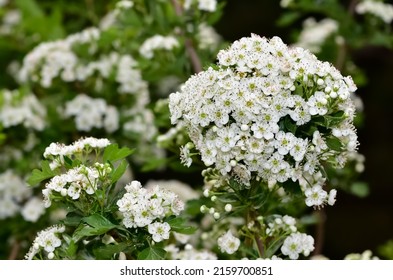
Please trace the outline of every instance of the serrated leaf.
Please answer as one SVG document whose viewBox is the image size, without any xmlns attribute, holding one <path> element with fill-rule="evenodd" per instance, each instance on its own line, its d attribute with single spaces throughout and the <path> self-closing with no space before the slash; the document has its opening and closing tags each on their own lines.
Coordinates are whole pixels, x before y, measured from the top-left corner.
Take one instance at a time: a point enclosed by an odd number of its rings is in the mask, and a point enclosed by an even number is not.
<svg viewBox="0 0 393 280">
<path fill-rule="evenodd" d="M 27 180 L 27 182 L 30 186 L 34 186 L 39 184 L 40 183 L 44 180 L 48 179 L 57 175 L 50 167 L 48 161 L 42 161 L 41 164 L 41 169 L 43 170 L 35 169 L 32 172 L 32 173 Z"/>
<path fill-rule="evenodd" d="M 112 183 L 117 182 L 122 176 L 126 170 L 128 166 L 128 164 L 126 160 L 122 160 L 118 167 L 112 171 L 111 178 Z"/>
<path fill-rule="evenodd" d="M 167 222 L 170 226 L 172 231 L 173 231 L 184 234 L 192 234 L 198 229 L 194 227 L 186 224 L 187 221 L 183 218 L 181 217 L 177 217 L 169 220 L 167 220 Z"/>
<path fill-rule="evenodd" d="M 155 246 L 153 246 L 145 249 L 138 254 L 138 260 L 160 260 L 164 259 L 167 252 L 163 249 L 159 247 Z"/>
<path fill-rule="evenodd" d="M 121 159 L 125 158 L 130 155 L 134 152 L 134 149 L 130 149 L 126 147 L 120 148 L 119 148 L 117 144 L 111 144 L 105 148 L 103 156 L 103 160 L 104 162 L 111 161 L 109 162 L 114 162 Z"/>
<path fill-rule="evenodd" d="M 106 218 L 103 216 L 97 213 L 94 214 L 85 218 L 81 219 L 89 225 L 98 230 L 106 230 L 105 232 L 116 227 L 116 225 L 115 225 Z"/>
</svg>

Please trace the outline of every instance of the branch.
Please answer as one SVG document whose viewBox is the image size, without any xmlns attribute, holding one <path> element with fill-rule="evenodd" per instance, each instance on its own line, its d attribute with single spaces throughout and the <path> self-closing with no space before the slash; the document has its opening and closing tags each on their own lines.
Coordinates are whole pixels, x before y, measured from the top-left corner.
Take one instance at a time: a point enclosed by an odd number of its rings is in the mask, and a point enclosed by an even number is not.
<svg viewBox="0 0 393 280">
<path fill-rule="evenodd" d="M 196 51 L 190 38 L 185 37 L 184 31 L 180 32 L 185 38 L 185 44 L 186 52 L 188 55 L 194 72 L 197 73 L 201 72 L 203 70 L 201 62 L 199 57 Z M 172 0 L 172 3 L 174 7 L 177 16 L 181 17 L 182 16 L 184 11 L 183 10 L 181 6 L 177 0 Z"/>
<path fill-rule="evenodd" d="M 20 249 L 20 244 L 16 239 L 13 243 L 10 254 L 9 253 L 8 260 L 16 260 L 18 256 Z"/>
</svg>

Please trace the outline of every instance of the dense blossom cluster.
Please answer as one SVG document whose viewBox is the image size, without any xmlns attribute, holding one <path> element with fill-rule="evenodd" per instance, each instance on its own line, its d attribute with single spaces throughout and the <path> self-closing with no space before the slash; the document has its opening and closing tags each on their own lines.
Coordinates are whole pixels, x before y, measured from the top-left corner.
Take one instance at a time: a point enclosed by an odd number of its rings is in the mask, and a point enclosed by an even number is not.
<svg viewBox="0 0 393 280">
<path fill-rule="evenodd" d="M 28 188 L 24 180 L 17 175 L 11 170 L 8 170 L 0 174 L 0 219 L 4 219 L 15 215 L 21 211 L 21 203 L 32 195 L 32 189 Z"/>
<path fill-rule="evenodd" d="M 379 1 L 369 0 L 365 0 L 361 1 L 357 4 L 355 9 L 358 14 L 371 14 L 379 18 L 383 21 L 388 24 L 392 22 L 393 20 L 393 5 L 391 4 L 384 3 Z"/>
<path fill-rule="evenodd" d="M 59 175 L 54 177 L 47 183 L 45 187 L 42 191 L 44 198 L 45 207 L 51 207 L 52 197 L 56 197 L 57 195 L 61 195 L 63 197 L 69 197 L 74 200 L 78 199 L 85 194 L 90 195 L 94 194 L 96 190 L 100 187 L 101 182 L 100 178 L 104 177 L 111 172 L 110 166 L 106 166 L 102 164 L 96 163 L 94 167 L 90 167 L 83 165 L 74 168 L 69 170 L 64 174 Z"/>
<path fill-rule="evenodd" d="M 127 228 L 148 227 L 148 232 L 151 234 L 154 241 L 158 242 L 169 238 L 170 226 L 167 222 L 161 221 L 166 217 L 173 215 L 179 215 L 184 208 L 184 203 L 178 198 L 176 194 L 158 186 L 149 189 L 143 188 L 140 182 L 136 181 L 132 181 L 131 183 L 125 186 L 126 193 L 117 202 L 119 209 L 123 216 L 122 222 Z"/>
<path fill-rule="evenodd" d="M 45 117 L 46 119 L 46 110 L 45 108 L 36 97 L 36 96 L 32 94 L 22 95 L 18 90 L 10 91 L 5 89 L 0 91 L 0 96 L 1 100 L 0 107 L 0 122 L 4 128 L 12 127 L 13 126 L 22 125 L 27 128 L 32 128 L 32 129 L 40 131 L 44 129 L 46 124 Z"/>
<path fill-rule="evenodd" d="M 338 24 L 335 20 L 328 18 L 323 19 L 318 22 L 313 18 L 307 18 L 303 23 L 303 28 L 299 36 L 298 40 L 294 46 L 301 47 L 309 50 L 314 53 L 319 53 L 321 49 L 320 49 L 323 44 L 328 37 L 337 32 L 338 28 Z"/>
<path fill-rule="evenodd" d="M 62 225 L 55 225 L 39 232 L 36 237 L 28 253 L 26 254 L 25 259 L 30 260 L 34 258 L 34 256 L 42 251 L 45 253 L 48 259 L 54 259 L 55 253 L 56 248 L 60 247 L 62 243 L 61 239 L 59 236 L 65 231 L 65 227 Z"/>
<path fill-rule="evenodd" d="M 180 91 L 170 95 L 170 110 L 172 123 L 184 122 L 191 140 L 201 155 L 202 160 L 206 166 L 214 166 L 224 175 L 230 174 L 247 186 L 252 178 L 259 178 L 273 186 L 277 183 L 283 183 L 290 179 L 297 181 L 303 180 L 305 176 L 311 176 L 321 170 L 323 162 L 328 162 L 340 168 L 345 164 L 348 152 L 355 151 L 358 143 L 355 129 L 352 123 L 355 109 L 349 95 L 357 89 L 350 77 L 343 77 L 338 70 L 329 63 L 320 61 L 308 51 L 301 48 L 290 48 L 277 37 L 267 39 L 254 35 L 234 42 L 228 49 L 220 51 L 218 55 L 218 65 L 191 77 L 182 87 Z M 327 200 L 327 194 L 326 199 L 315 201 L 314 206 L 322 206 Z M 303 192 L 312 188 L 316 182 L 310 180 Z"/>
<path fill-rule="evenodd" d="M 51 160 L 50 165 L 51 169 L 54 169 L 64 164 L 64 156 L 71 158 L 77 156 L 86 155 L 90 153 L 93 149 L 99 150 L 103 149 L 111 144 L 109 140 L 105 138 L 98 139 L 93 137 L 86 137 L 88 138 L 83 138 L 76 141 L 70 145 L 65 145 L 61 143 L 51 143 L 45 150 L 43 156 L 47 159 Z"/>
<path fill-rule="evenodd" d="M 75 117 L 76 128 L 80 131 L 89 131 L 94 128 L 104 128 L 109 133 L 116 131 L 119 127 L 119 113 L 115 106 L 108 105 L 104 99 L 100 98 L 92 98 L 84 94 L 79 94 L 72 100 L 66 103 L 64 114 L 67 117 Z"/>
</svg>

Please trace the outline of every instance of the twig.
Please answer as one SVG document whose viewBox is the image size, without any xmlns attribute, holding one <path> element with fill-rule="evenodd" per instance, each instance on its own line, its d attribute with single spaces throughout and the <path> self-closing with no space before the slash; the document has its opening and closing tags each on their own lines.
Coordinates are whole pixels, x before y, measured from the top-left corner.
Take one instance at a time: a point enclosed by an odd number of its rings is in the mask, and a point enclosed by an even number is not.
<svg viewBox="0 0 393 280">
<path fill-rule="evenodd" d="M 201 62 L 199 57 L 196 51 L 190 38 L 185 38 L 185 44 L 186 52 L 188 55 L 194 72 L 197 73 L 201 72 L 203 70 Z M 172 3 L 176 12 L 177 16 L 181 17 L 183 14 L 183 10 L 178 1 L 176 0 L 172 0 Z M 184 32 L 182 30 L 181 34 L 185 37 Z"/>
<path fill-rule="evenodd" d="M 16 259 L 18 256 L 20 249 L 20 243 L 16 240 L 15 240 L 12 245 L 11 251 L 8 257 L 8 260 L 16 260 Z"/>
<path fill-rule="evenodd" d="M 315 240 L 315 248 L 313 252 L 313 255 L 320 255 L 322 252 L 325 239 L 325 229 L 326 221 L 327 217 L 325 208 L 323 208 L 316 212 L 316 213 L 318 217 L 318 223 L 316 227 Z"/>
</svg>

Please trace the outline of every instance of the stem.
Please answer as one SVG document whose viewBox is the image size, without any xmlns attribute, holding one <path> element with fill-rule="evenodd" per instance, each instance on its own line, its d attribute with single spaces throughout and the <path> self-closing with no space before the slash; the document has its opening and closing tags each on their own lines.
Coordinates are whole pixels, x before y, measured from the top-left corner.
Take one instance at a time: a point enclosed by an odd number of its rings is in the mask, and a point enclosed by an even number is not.
<svg viewBox="0 0 393 280">
<path fill-rule="evenodd" d="M 203 70 L 201 62 L 199 57 L 193 45 L 193 43 L 191 39 L 186 37 L 183 30 L 182 32 L 181 30 L 181 35 L 185 37 L 185 44 L 186 52 L 188 55 L 194 72 L 197 73 L 201 72 Z M 177 0 L 171 0 L 175 10 L 177 16 L 181 17 L 183 14 L 183 10 L 181 6 Z"/>
<path fill-rule="evenodd" d="M 15 240 L 12 245 L 11 251 L 8 257 L 8 260 L 16 260 L 20 250 L 20 243 L 16 240 Z"/>
<path fill-rule="evenodd" d="M 258 252 L 260 257 L 264 257 L 265 253 L 265 250 L 264 245 L 260 237 L 261 226 L 259 222 L 257 221 L 256 216 L 256 212 L 251 210 L 251 211 L 248 212 L 246 222 L 247 220 L 247 225 L 251 222 L 253 222 L 255 226 L 256 231 L 254 232 L 253 239 L 254 239 L 257 246 Z M 249 245 L 247 243 L 247 241 L 245 245 Z M 248 242 L 251 243 L 251 240 Z"/>
<path fill-rule="evenodd" d="M 313 255 L 320 255 L 322 252 L 325 239 L 325 229 L 326 221 L 327 217 L 325 208 L 320 209 L 322 210 L 316 211 L 316 213 L 318 217 L 318 223 L 316 227 L 315 240 L 315 248 L 313 252 Z"/>
</svg>

